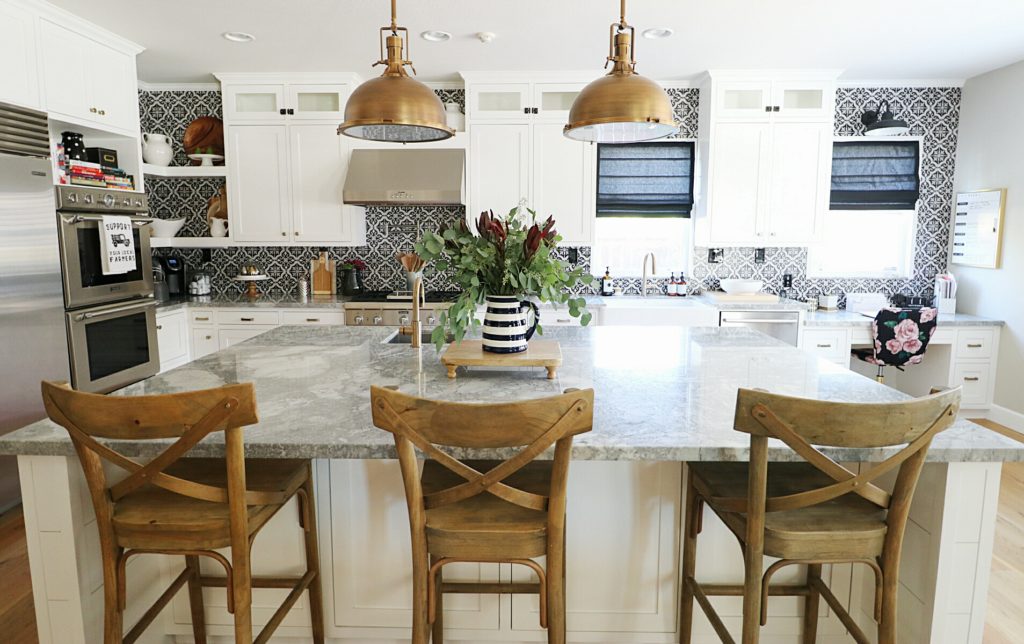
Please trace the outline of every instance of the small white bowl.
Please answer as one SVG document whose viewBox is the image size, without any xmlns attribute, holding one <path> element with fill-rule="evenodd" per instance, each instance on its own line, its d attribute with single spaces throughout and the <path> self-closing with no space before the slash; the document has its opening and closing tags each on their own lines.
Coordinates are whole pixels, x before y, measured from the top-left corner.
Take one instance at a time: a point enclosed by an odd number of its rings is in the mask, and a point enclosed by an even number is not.
<svg viewBox="0 0 1024 644">
<path fill-rule="evenodd" d="M 154 218 L 151 225 L 152 233 L 151 237 L 164 238 L 174 237 L 181 229 L 185 223 L 185 218 L 175 219 L 164 219 Z"/>
<path fill-rule="evenodd" d="M 722 288 L 726 293 L 733 294 L 751 294 L 758 293 L 762 288 L 764 283 L 760 280 L 734 279 L 722 279 L 720 282 Z"/>
</svg>

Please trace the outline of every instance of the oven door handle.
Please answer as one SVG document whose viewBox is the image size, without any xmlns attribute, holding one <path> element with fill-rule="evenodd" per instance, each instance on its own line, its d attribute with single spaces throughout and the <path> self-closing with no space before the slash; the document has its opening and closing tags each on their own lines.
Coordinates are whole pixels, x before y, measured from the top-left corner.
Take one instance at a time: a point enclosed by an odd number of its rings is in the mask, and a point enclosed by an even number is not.
<svg viewBox="0 0 1024 644">
<path fill-rule="evenodd" d="M 65 217 L 64 220 L 67 224 L 72 225 L 83 222 L 98 222 L 102 221 L 102 215 L 86 215 L 76 214 L 70 217 Z M 137 218 L 128 214 L 132 219 L 132 223 L 134 226 L 141 227 L 152 224 L 152 218 Z"/>
<path fill-rule="evenodd" d="M 100 311 L 81 313 L 74 318 L 79 321 L 104 317 L 109 315 L 151 307 L 156 307 L 157 301 L 148 301 L 141 303 L 128 305 Z"/>
</svg>

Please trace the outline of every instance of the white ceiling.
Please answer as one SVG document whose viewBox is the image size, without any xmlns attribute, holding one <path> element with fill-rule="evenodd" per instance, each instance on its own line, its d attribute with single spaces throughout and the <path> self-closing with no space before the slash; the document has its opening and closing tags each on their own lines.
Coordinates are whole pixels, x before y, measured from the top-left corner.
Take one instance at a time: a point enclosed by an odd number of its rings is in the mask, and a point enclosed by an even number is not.
<svg viewBox="0 0 1024 644">
<path fill-rule="evenodd" d="M 662 80 L 690 79 L 706 69 L 751 68 L 845 68 L 843 80 L 963 79 L 1024 59 L 1024 2 L 1017 0 L 844 0 L 631 0 L 626 18 L 639 29 L 669 26 L 676 34 L 665 40 L 638 39 L 638 72 Z M 388 0 L 49 0 L 146 47 L 137 61 L 142 81 L 175 83 L 212 81 L 212 71 L 355 71 L 368 78 L 379 73 L 369 67 L 378 55 L 377 29 L 390 21 Z M 456 80 L 458 70 L 575 70 L 600 68 L 606 54 L 608 25 L 617 18 L 618 3 L 613 0 L 399 0 L 399 23 L 415 34 L 411 53 L 421 80 Z M 233 44 L 219 37 L 223 31 L 245 31 L 258 36 L 255 43 Z M 450 43 L 429 43 L 417 36 L 427 28 L 452 32 Z M 494 31 L 498 37 L 486 46 L 473 37 L 479 31 Z"/>
</svg>

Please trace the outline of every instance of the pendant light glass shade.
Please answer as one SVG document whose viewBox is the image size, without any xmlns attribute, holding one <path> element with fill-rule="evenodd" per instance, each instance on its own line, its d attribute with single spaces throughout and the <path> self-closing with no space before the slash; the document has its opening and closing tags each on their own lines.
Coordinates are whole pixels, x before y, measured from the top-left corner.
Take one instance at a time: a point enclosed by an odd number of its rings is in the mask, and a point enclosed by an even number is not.
<svg viewBox="0 0 1024 644">
<path fill-rule="evenodd" d="M 382 42 L 382 57 L 377 64 L 387 65 L 381 77 L 364 82 L 351 95 L 345 106 L 345 121 L 338 127 L 338 133 L 360 139 L 389 142 L 408 143 L 436 141 L 451 138 L 455 131 L 447 126 L 443 104 L 434 92 L 424 84 L 410 77 L 404 67 L 412 62 L 403 58 L 403 48 L 408 49 L 408 30 L 397 26 L 395 0 L 392 0 L 392 21 L 390 27 L 381 28 L 382 40 L 386 42 L 386 58 L 384 52 L 385 44 Z M 384 31 L 391 33 L 384 39 Z"/>
<path fill-rule="evenodd" d="M 588 84 L 576 98 L 570 110 L 569 121 L 563 130 L 564 135 L 575 140 L 604 143 L 627 143 L 654 140 L 679 132 L 668 96 L 658 84 L 636 73 L 634 52 L 635 30 L 625 22 L 625 0 L 621 0 L 620 22 L 611 25 L 608 62 L 614 63 L 609 74 Z"/>
</svg>

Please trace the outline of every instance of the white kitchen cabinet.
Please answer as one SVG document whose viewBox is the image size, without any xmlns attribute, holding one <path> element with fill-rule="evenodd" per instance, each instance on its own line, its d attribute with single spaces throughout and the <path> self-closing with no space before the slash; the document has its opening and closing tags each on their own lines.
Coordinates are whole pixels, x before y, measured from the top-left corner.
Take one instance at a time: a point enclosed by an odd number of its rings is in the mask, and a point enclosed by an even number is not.
<svg viewBox="0 0 1024 644">
<path fill-rule="evenodd" d="M 569 113 L 573 103 L 585 85 L 577 83 L 543 82 L 534 84 L 532 106 L 537 108 L 537 112 L 530 111 L 537 116 L 537 120 L 556 122 L 560 125 L 560 130 L 568 121 Z"/>
<path fill-rule="evenodd" d="M 565 137 L 562 132 L 564 120 L 549 123 L 537 123 L 533 124 L 532 153 L 533 180 L 532 204 L 540 219 L 545 219 L 549 214 L 555 217 L 558 231 L 566 245 L 588 245 L 592 243 L 596 203 L 596 146 L 581 143 Z"/>
<path fill-rule="evenodd" d="M 595 307 L 594 311 L 599 312 L 601 325 L 658 326 L 664 325 L 694 327 L 699 326 L 709 326 L 714 327 L 719 325 L 719 314 L 717 309 L 686 298 L 653 297 L 649 298 L 633 297 L 612 297 L 604 299 L 604 307 Z"/>
<path fill-rule="evenodd" d="M 40 21 L 40 49 L 47 111 L 108 130 L 137 133 L 138 126 L 137 91 L 134 54 L 113 48 L 77 31 L 73 27 L 56 22 L 45 16 Z"/>
<path fill-rule="evenodd" d="M 36 31 L 36 21 L 32 13 L 25 9 L 5 1 L 0 1 L 0 60 L 4 61 L 0 68 L 0 101 L 36 109 L 41 107 L 38 77 Z"/>
<path fill-rule="evenodd" d="M 274 325 L 260 325 L 254 324 L 246 326 L 222 326 L 218 327 L 217 335 L 218 339 L 218 348 L 222 350 L 230 347 L 277 327 Z"/>
<path fill-rule="evenodd" d="M 193 359 L 198 359 L 215 352 L 219 350 L 219 342 L 216 327 L 193 327 L 191 331 L 192 344 L 191 345 L 191 354 Z"/>
<path fill-rule="evenodd" d="M 160 371 L 163 372 L 188 362 L 190 358 L 188 320 L 185 311 L 180 309 L 167 312 L 156 312 L 156 325 L 159 357 L 160 361 Z"/>
<path fill-rule="evenodd" d="M 679 531 L 681 512 L 681 464 L 670 462 L 614 462 L 576 461 L 570 467 L 567 497 L 566 554 L 566 624 L 572 640 L 572 633 L 675 633 L 678 610 L 679 579 L 677 575 L 680 548 Z M 533 595 L 512 595 L 512 631 L 539 631 L 538 598 Z M 514 565 L 511 571 L 514 581 L 530 581 L 533 574 Z"/>
<path fill-rule="evenodd" d="M 470 129 L 471 142 L 470 165 L 470 207 L 466 215 L 473 221 L 481 211 L 492 209 L 499 214 L 505 214 L 524 198 L 541 220 L 553 214 L 564 245 L 589 245 L 593 240 L 596 162 L 594 146 L 567 139 L 562 133 L 563 122 L 473 124 Z"/>
<path fill-rule="evenodd" d="M 283 125 L 245 125 L 228 127 L 227 132 L 227 149 L 226 162 L 229 168 L 228 188 L 230 192 L 229 207 L 230 226 L 234 240 L 244 242 L 280 242 L 289 239 L 291 215 L 288 173 L 288 147 L 287 128 Z"/>
<path fill-rule="evenodd" d="M 728 122 L 717 125 L 714 140 L 714 153 L 708 201 L 714 204 L 713 216 L 708 217 L 712 243 L 727 245 L 743 245 L 756 238 L 763 220 L 769 181 L 767 176 L 770 156 L 771 138 L 770 125 L 764 123 Z"/>
<path fill-rule="evenodd" d="M 531 112 L 531 84 L 527 82 L 517 83 L 475 83 L 467 88 L 467 102 L 466 111 L 467 119 L 490 121 L 495 120 L 520 120 Z"/>
<path fill-rule="evenodd" d="M 301 120 L 342 120 L 346 101 L 350 90 L 350 85 L 346 83 L 293 83 L 287 82 L 242 84 L 230 81 L 232 75 L 219 75 L 222 81 L 226 80 L 223 90 L 223 108 L 226 122 L 267 122 L 272 123 Z"/>
<path fill-rule="evenodd" d="M 288 128 L 292 205 L 292 240 L 296 242 L 311 241 L 318 243 L 342 245 L 353 242 L 366 234 L 363 228 L 365 208 L 342 203 L 342 194 L 350 156 L 350 143 L 336 134 L 336 124 L 294 124 Z"/>
<path fill-rule="evenodd" d="M 530 199 L 530 150 L 531 126 L 527 124 L 475 124 L 470 129 L 470 170 L 469 175 L 470 189 L 468 217 L 471 222 L 475 221 L 480 212 L 491 209 L 500 214 L 504 214 L 518 205 L 521 199 Z"/>
<path fill-rule="evenodd" d="M 700 89 L 712 99 L 701 104 L 701 131 L 695 228 L 697 245 L 722 246 L 805 246 L 816 240 L 821 216 L 827 210 L 831 176 L 831 151 L 833 135 L 835 72 L 808 72 L 805 76 L 774 78 L 767 76 L 742 77 L 737 73 L 713 72 Z"/>
<path fill-rule="evenodd" d="M 292 124 L 288 125 L 236 125 L 228 128 L 228 155 L 230 201 L 237 205 L 229 209 L 234 241 L 271 243 L 284 242 L 338 245 L 358 245 L 365 240 L 364 208 L 343 204 L 341 198 L 351 149 L 348 141 L 336 134 L 336 124 Z"/>
</svg>

